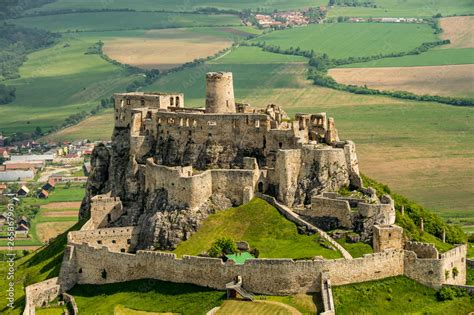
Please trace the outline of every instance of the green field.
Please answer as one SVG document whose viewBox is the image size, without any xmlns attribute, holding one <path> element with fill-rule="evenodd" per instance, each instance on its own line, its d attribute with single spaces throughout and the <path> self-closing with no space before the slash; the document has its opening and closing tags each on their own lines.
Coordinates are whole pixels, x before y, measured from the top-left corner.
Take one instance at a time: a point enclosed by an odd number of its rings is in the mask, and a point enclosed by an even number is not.
<svg viewBox="0 0 474 315">
<path fill-rule="evenodd" d="M 185 27 L 220 26 L 236 26 L 241 25 L 239 18 L 233 15 L 214 15 L 192 14 L 186 14 L 155 12 L 92 12 L 88 13 L 82 13 L 62 14 L 46 16 L 27 17 L 11 20 L 8 22 L 18 25 L 43 29 L 55 32 L 98 31 L 122 30 L 141 29 L 155 29 Z"/>
<path fill-rule="evenodd" d="M 22 198 L 20 206 L 24 208 L 34 206 L 44 206 L 53 202 L 67 202 L 82 201 L 85 193 L 85 188 L 81 185 L 74 184 L 67 188 L 63 185 L 57 185 L 56 189 L 50 193 L 49 199 L 39 199 L 35 197 L 28 197 Z M 41 207 L 38 213 L 33 217 L 29 217 L 30 221 L 29 239 L 25 239 L 17 238 L 15 241 L 15 245 L 20 246 L 39 246 L 44 244 L 40 240 L 39 234 L 37 228 L 38 224 L 45 223 L 64 222 L 66 225 L 71 226 L 78 221 L 77 216 L 44 216 L 44 209 Z M 0 246 L 6 246 L 8 242 L 4 239 L 0 239 Z M 79 210 L 77 209 L 57 209 L 61 211 Z"/>
<path fill-rule="evenodd" d="M 331 17 L 341 16 L 362 17 L 417 17 L 415 18 L 431 17 L 439 13 L 445 16 L 447 15 L 462 14 L 470 14 L 474 13 L 472 1 L 468 0 L 404 0 L 400 1 L 388 0 L 376 0 L 372 1 L 377 5 L 377 8 L 353 7 L 336 7 L 330 10 L 328 15 Z"/>
<path fill-rule="evenodd" d="M 466 314 L 474 310 L 474 303 L 471 297 L 456 298 L 450 301 L 438 302 L 435 295 L 436 291 L 405 277 L 395 277 L 387 279 L 343 286 L 333 287 L 333 294 L 336 314 Z"/>
<path fill-rule="evenodd" d="M 98 40 L 94 37 L 84 38 L 79 38 L 71 36 L 65 36 L 58 45 L 30 54 L 28 59 L 20 69 L 21 78 L 4 82 L 15 87 L 17 96 L 15 101 L 7 105 L 0 106 L 0 130 L 4 132 L 32 131 L 38 126 L 47 129 L 53 126 L 58 126 L 70 115 L 95 108 L 101 98 L 107 98 L 115 92 L 123 91 L 130 82 L 137 78 L 137 75 L 130 75 L 123 69 L 107 62 L 98 55 L 85 55 L 86 50 Z"/>
<path fill-rule="evenodd" d="M 230 237 L 235 241 L 247 241 L 252 248 L 257 248 L 260 253 L 260 258 L 305 258 L 317 256 L 322 256 L 326 258 L 340 258 L 341 254 L 337 251 L 331 250 L 321 246 L 319 237 L 315 235 L 308 236 L 299 234 L 295 224 L 287 220 L 273 207 L 261 199 L 253 199 L 250 203 L 236 208 L 232 208 L 209 216 L 203 223 L 199 230 L 187 240 L 180 243 L 174 252 L 178 255 L 196 255 L 209 250 L 213 242 L 222 237 Z"/>
<path fill-rule="evenodd" d="M 299 27 L 276 32 L 272 32 L 253 40 L 255 42 L 265 43 L 269 45 L 279 46 L 283 49 L 287 49 L 291 47 L 307 51 L 313 50 L 316 52 L 328 54 L 330 58 L 336 58 L 359 57 L 408 51 L 417 47 L 423 43 L 438 40 L 437 36 L 433 33 L 433 29 L 425 24 L 393 24 L 371 23 L 334 23 L 332 24 L 314 24 L 303 28 Z"/>
<path fill-rule="evenodd" d="M 386 58 L 360 63 L 349 64 L 340 66 L 342 68 L 355 68 L 378 67 L 401 67 L 424 66 L 454 65 L 463 64 L 474 64 L 474 48 L 464 48 L 462 49 L 440 49 L 430 50 L 424 53 L 418 55 L 414 55 L 392 58 Z"/>
<path fill-rule="evenodd" d="M 336 241 L 345 248 L 351 255 L 351 256 L 355 258 L 362 257 L 366 254 L 370 254 L 374 252 L 373 251 L 372 247 L 368 244 L 362 242 L 354 243 L 347 242 L 345 239 L 340 239 Z"/>
<path fill-rule="evenodd" d="M 69 293 L 73 295 L 80 310 L 81 314 L 114 314 L 114 308 L 118 305 L 135 310 L 180 314 L 186 315 L 205 314 L 213 308 L 220 305 L 225 297 L 225 293 L 189 284 L 178 284 L 148 279 L 115 284 L 99 285 L 76 285 Z"/>
<path fill-rule="evenodd" d="M 84 0 L 59 0 L 37 9 L 30 10 L 30 12 L 35 11 L 46 11 L 62 9 L 131 9 L 139 11 L 142 10 L 162 10 L 182 12 L 183 11 L 193 11 L 200 8 L 209 7 L 221 9 L 231 9 L 235 10 L 250 9 L 263 9 L 271 11 L 275 9 L 282 10 L 310 7 L 315 7 L 328 4 L 326 0 L 294 0 L 290 1 L 280 0 L 242 0 L 238 1 L 230 0 L 164 0 L 157 1 L 151 0 L 137 0 L 132 2 L 125 0 L 104 1 Z"/>
</svg>

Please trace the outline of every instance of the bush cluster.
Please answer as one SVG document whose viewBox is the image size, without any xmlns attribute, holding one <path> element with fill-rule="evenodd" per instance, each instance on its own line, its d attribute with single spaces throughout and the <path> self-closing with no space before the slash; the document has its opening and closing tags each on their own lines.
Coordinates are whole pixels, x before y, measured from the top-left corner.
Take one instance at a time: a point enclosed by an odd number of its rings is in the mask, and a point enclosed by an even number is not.
<svg viewBox="0 0 474 315">
<path fill-rule="evenodd" d="M 212 257 L 220 257 L 227 254 L 233 254 L 238 252 L 238 250 L 236 244 L 231 238 L 227 237 L 224 237 L 217 239 L 212 245 L 208 252 L 209 256 Z"/>
</svg>

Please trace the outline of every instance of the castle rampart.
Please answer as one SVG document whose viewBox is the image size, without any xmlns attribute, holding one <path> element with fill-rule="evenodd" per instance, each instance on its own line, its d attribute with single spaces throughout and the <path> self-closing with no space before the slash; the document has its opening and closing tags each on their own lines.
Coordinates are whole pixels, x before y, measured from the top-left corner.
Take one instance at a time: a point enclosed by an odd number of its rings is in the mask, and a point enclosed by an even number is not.
<svg viewBox="0 0 474 315">
<path fill-rule="evenodd" d="M 435 244 L 417 242 L 407 241 L 405 244 L 405 250 L 411 251 L 415 252 L 418 258 L 427 258 L 436 259 L 440 256 L 439 255 L 438 251 L 434 245 Z"/>
<path fill-rule="evenodd" d="M 109 251 L 106 247 L 97 248 L 84 244 L 78 245 L 74 244 L 74 253 L 67 264 L 74 265 L 77 284 L 103 284 L 150 278 L 180 283 L 189 283 L 221 290 L 225 289 L 225 284 L 238 275 L 242 277 L 245 290 L 260 294 L 272 294 L 281 295 L 320 291 L 321 273 L 326 272 L 333 285 L 340 285 L 375 280 L 398 275 L 405 275 L 429 286 L 437 288 L 446 283 L 462 282 L 463 275 L 461 270 L 455 282 L 444 278 L 443 268 L 451 263 L 450 257 L 458 257 L 462 252 L 462 247 L 447 253 L 446 257 L 438 259 L 418 259 L 413 251 L 389 250 L 349 260 L 344 259 L 326 260 L 321 259 L 297 261 L 289 259 L 250 259 L 240 266 L 230 261 L 224 263 L 221 259 L 189 256 L 178 259 L 174 254 L 148 251 L 139 251 L 135 254 L 122 253 Z"/>
<path fill-rule="evenodd" d="M 93 230 L 87 230 L 73 231 L 68 234 L 68 243 L 75 244 L 87 244 L 90 246 L 99 248 L 105 246 L 111 251 L 122 252 L 128 252 L 134 249 L 137 244 L 139 236 L 139 229 L 136 227 L 122 227 L 118 228 L 105 228 Z"/>
</svg>

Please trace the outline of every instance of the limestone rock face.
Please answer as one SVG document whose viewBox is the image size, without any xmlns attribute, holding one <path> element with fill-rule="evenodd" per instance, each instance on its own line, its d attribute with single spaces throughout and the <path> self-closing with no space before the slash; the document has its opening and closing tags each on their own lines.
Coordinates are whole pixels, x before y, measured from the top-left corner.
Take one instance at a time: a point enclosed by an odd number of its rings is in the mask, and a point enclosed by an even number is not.
<svg viewBox="0 0 474 315">
<path fill-rule="evenodd" d="M 109 184 L 109 176 L 110 158 L 111 158 L 109 149 L 102 144 L 96 146 L 92 154 L 91 159 L 91 172 L 89 176 L 88 181 L 86 185 L 86 195 L 81 205 L 79 215 L 80 218 L 87 218 L 90 213 L 90 199 L 94 196 L 107 193 L 110 189 Z"/>
</svg>

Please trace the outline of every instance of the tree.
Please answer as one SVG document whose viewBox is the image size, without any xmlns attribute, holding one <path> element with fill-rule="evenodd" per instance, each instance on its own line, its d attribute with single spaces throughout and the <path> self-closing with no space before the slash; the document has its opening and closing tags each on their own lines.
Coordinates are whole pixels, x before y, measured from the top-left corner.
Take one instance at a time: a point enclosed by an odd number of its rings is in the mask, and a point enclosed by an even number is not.
<svg viewBox="0 0 474 315">
<path fill-rule="evenodd" d="M 223 237 L 216 240 L 212 245 L 209 251 L 208 252 L 210 257 L 218 257 L 222 256 L 226 254 L 231 254 L 239 252 L 235 243 L 231 238 L 227 237 Z"/>
</svg>

